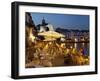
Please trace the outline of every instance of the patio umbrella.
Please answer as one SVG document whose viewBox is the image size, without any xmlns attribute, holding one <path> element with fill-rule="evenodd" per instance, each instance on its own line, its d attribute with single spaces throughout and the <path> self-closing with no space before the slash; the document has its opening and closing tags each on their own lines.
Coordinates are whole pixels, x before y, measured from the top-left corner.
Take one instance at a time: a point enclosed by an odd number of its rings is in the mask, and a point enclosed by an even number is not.
<svg viewBox="0 0 100 81">
<path fill-rule="evenodd" d="M 66 36 L 62 34 L 54 31 L 48 31 L 46 32 L 42 32 L 38 33 L 38 35 L 43 36 L 46 38 L 56 38 L 54 39 L 64 37 Z"/>
</svg>

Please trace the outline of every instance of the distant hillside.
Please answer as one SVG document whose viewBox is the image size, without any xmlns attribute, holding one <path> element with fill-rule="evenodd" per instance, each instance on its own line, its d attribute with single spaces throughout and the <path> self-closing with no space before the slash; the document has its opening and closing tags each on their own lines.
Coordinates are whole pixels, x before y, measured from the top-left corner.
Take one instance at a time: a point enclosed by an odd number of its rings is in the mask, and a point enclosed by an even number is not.
<svg viewBox="0 0 100 81">
<path fill-rule="evenodd" d="M 89 30 L 84 30 L 72 29 L 66 29 L 60 28 L 56 28 L 56 32 L 62 33 L 67 32 L 72 32 L 70 31 L 75 32 L 89 32 Z"/>
</svg>

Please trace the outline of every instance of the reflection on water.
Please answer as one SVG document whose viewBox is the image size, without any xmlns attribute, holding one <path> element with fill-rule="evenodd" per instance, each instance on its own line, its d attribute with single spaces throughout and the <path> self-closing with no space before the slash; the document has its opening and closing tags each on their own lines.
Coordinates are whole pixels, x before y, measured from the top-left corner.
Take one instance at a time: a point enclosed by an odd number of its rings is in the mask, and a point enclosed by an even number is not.
<svg viewBox="0 0 100 81">
<path fill-rule="evenodd" d="M 84 50 L 84 54 L 87 55 L 89 55 L 89 43 L 67 43 L 67 45 L 66 43 L 67 47 L 71 46 L 77 49 L 78 50 L 80 50 L 82 48 Z"/>
</svg>

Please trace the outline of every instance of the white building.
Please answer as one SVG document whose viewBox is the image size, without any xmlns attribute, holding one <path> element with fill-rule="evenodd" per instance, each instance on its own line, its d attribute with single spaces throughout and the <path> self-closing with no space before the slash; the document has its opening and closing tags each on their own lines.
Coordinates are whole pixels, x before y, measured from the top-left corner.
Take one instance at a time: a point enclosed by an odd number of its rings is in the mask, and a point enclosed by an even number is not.
<svg viewBox="0 0 100 81">
<path fill-rule="evenodd" d="M 42 22 L 42 23 L 37 26 L 38 28 L 38 32 L 43 32 L 50 31 L 54 31 L 54 28 L 52 24 L 46 23 L 45 19 L 43 17 Z"/>
</svg>

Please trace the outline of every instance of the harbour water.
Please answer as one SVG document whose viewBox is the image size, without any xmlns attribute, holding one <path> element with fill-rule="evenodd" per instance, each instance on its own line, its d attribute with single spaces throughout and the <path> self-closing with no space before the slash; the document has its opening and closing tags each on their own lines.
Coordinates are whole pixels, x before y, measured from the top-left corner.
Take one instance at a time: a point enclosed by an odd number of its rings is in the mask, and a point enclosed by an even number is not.
<svg viewBox="0 0 100 81">
<path fill-rule="evenodd" d="M 73 46 L 72 47 L 77 49 L 78 50 L 83 49 L 84 51 L 84 53 L 82 54 L 90 56 L 89 55 L 89 43 L 66 43 L 67 47 Z"/>
</svg>

